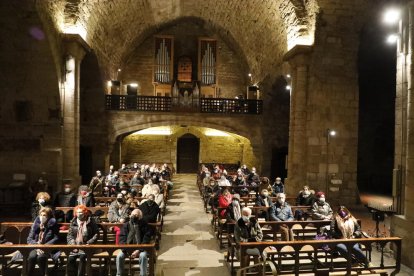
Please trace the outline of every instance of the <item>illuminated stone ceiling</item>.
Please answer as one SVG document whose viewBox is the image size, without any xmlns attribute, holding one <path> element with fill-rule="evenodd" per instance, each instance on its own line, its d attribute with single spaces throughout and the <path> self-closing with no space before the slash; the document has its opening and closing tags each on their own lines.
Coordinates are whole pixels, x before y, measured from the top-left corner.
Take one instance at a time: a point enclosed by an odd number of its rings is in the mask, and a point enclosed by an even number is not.
<svg viewBox="0 0 414 276">
<path fill-rule="evenodd" d="M 233 46 L 247 62 L 252 72 L 258 79 L 262 78 L 280 64 L 284 53 L 296 44 L 313 44 L 316 15 L 318 11 L 316 0 L 176 0 L 46 0 L 38 2 L 39 9 L 52 15 L 55 26 L 59 32 L 78 33 L 85 39 L 97 55 L 101 65 L 109 67 L 109 71 L 116 70 L 142 41 L 175 21 L 185 19 L 190 23 L 192 18 L 203 21 L 206 28 L 212 30 L 222 39 Z"/>
</svg>

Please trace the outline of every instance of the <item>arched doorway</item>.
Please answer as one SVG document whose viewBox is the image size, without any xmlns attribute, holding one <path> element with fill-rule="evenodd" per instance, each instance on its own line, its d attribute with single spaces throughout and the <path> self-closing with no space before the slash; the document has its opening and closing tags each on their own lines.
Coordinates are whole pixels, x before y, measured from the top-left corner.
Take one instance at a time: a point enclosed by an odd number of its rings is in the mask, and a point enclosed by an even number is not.
<svg viewBox="0 0 414 276">
<path fill-rule="evenodd" d="M 199 139 L 195 136 L 188 133 L 178 138 L 177 145 L 177 173 L 196 173 L 198 170 L 200 143 Z"/>
</svg>

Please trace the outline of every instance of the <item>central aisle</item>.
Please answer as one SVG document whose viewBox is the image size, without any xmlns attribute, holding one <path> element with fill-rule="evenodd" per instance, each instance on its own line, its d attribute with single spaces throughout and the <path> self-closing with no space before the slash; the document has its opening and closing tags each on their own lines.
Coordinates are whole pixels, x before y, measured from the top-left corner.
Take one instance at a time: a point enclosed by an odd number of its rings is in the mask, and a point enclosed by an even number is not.
<svg viewBox="0 0 414 276">
<path fill-rule="evenodd" d="M 205 213 L 198 189 L 196 183 L 196 174 L 178 174 L 174 176 L 174 187 L 170 198 L 168 202 L 166 216 L 164 216 L 164 225 L 160 249 L 156 265 L 156 275 L 170 276 L 197 275 L 218 275 L 222 276 L 230 275 L 225 262 L 223 251 L 220 251 L 217 241 L 212 230 L 209 214 Z"/>
</svg>

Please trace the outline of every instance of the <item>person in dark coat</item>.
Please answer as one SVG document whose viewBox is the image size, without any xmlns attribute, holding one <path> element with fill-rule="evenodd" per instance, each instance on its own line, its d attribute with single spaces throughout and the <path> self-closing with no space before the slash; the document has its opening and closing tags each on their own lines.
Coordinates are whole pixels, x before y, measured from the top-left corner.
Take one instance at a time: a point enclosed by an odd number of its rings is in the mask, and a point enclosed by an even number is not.
<svg viewBox="0 0 414 276">
<path fill-rule="evenodd" d="M 255 205 L 259 207 L 269 207 L 269 210 L 273 205 L 272 200 L 269 195 L 269 191 L 266 189 L 262 189 L 260 195 L 257 196 L 256 199 Z M 269 219 L 269 212 L 262 209 L 258 215 L 259 218 L 265 218 L 266 221 L 270 220 Z"/>
<path fill-rule="evenodd" d="M 155 196 L 152 194 L 150 194 L 145 202 L 142 202 L 139 208 L 142 212 L 143 216 L 142 219 L 144 223 L 155 223 L 157 220 L 160 210 L 159 206 L 155 203 Z M 144 239 L 150 239 L 155 233 L 155 229 L 151 227 L 147 227 L 147 228 Z"/>
<path fill-rule="evenodd" d="M 53 205 L 56 207 L 75 207 L 77 204 L 77 197 L 75 193 L 74 193 L 72 189 L 72 185 L 69 183 L 65 183 L 62 191 L 56 194 Z M 71 211 L 66 213 L 66 221 L 65 219 L 65 215 L 63 211 L 57 210 L 55 212 L 55 217 L 58 222 L 71 221 L 73 217 L 73 212 Z"/>
<path fill-rule="evenodd" d="M 59 239 L 59 229 L 58 225 L 56 221 L 53 217 L 53 210 L 48 207 L 43 207 L 39 212 L 39 216 L 37 217 L 32 225 L 30 232 L 27 239 L 27 244 L 56 244 Z M 33 275 L 34 273 L 36 263 L 38 264 L 40 271 L 41 275 L 46 275 L 47 265 L 47 260 L 49 256 L 56 261 L 59 255 L 59 252 L 53 252 L 53 254 L 46 254 L 43 250 L 39 249 L 33 249 L 29 254 L 27 262 L 28 262 L 28 275 Z"/>
<path fill-rule="evenodd" d="M 270 221 L 293 221 L 294 219 L 292 211 L 291 206 L 285 201 L 286 197 L 284 193 L 279 193 L 277 197 L 277 201 L 269 210 Z M 282 240 L 287 241 L 295 240 L 294 239 L 294 235 L 292 229 L 286 226 L 280 226 L 281 236 L 282 236 Z"/>
<path fill-rule="evenodd" d="M 282 182 L 280 177 L 276 177 L 274 184 L 272 185 L 273 195 L 273 196 L 277 196 L 278 193 L 283 193 L 285 192 L 284 187 L 284 186 L 283 182 Z"/>
<path fill-rule="evenodd" d="M 300 191 L 296 199 L 296 205 L 299 206 L 307 206 L 312 207 L 316 199 L 314 195 L 314 191 L 310 190 L 308 186 L 304 186 L 302 191 Z M 312 215 L 310 211 L 305 211 L 300 209 L 296 209 L 294 217 L 295 215 L 296 220 L 305 220 Z"/>
<path fill-rule="evenodd" d="M 77 204 L 80 205 L 84 205 L 87 207 L 94 207 L 95 205 L 95 199 L 93 194 L 87 185 L 83 185 L 79 187 L 78 191 Z"/>
<path fill-rule="evenodd" d="M 130 215 L 129 221 L 123 224 L 122 231 L 121 229 L 119 244 L 142 244 L 149 243 L 150 239 L 145 235 L 148 225 L 142 220 L 143 216 L 142 211 L 138 209 L 134 209 Z M 142 251 L 136 250 L 129 255 L 125 249 L 123 250 L 117 255 L 116 260 L 117 276 L 124 275 L 124 267 L 125 259 L 127 255 L 131 258 L 139 257 L 140 267 L 140 275 L 142 276 L 147 275 L 147 269 L 148 259 L 146 251 Z"/>
<path fill-rule="evenodd" d="M 79 205 L 74 208 L 74 218 L 70 224 L 69 230 L 67 236 L 67 245 L 87 245 L 96 243 L 99 237 L 99 230 L 98 226 L 95 221 L 91 217 L 90 212 L 85 205 Z M 83 251 L 76 249 L 69 254 L 68 260 L 68 269 L 72 273 L 69 275 L 74 275 L 81 276 L 85 275 L 86 255 Z M 77 272 L 77 274 L 73 273 L 76 269 L 76 261 L 79 257 L 79 262 Z"/>
<path fill-rule="evenodd" d="M 232 200 L 232 202 L 228 205 L 226 213 L 226 221 L 229 222 L 234 222 L 240 219 L 241 215 L 240 196 L 239 194 L 234 194 Z"/>
</svg>

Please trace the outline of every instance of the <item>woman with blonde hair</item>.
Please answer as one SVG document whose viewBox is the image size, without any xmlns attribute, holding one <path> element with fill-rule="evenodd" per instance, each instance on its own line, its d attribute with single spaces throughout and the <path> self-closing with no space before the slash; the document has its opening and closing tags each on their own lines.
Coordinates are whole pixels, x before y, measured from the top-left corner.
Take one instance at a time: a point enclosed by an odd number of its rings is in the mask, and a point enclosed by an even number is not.
<svg viewBox="0 0 414 276">
<path fill-rule="evenodd" d="M 361 228 L 356 219 L 351 213 L 345 206 L 340 206 L 335 214 L 331 223 L 331 237 L 337 239 L 348 239 L 361 238 L 362 236 Z M 367 267 L 370 267 L 371 265 L 363 252 L 359 243 L 355 243 L 351 249 L 353 254 L 358 261 L 362 263 Z M 339 253 L 341 255 L 346 258 L 348 255 L 348 251 L 346 245 L 342 243 L 336 245 L 336 249 Z"/>
<path fill-rule="evenodd" d="M 31 211 L 32 221 L 36 221 L 34 220 L 38 217 L 40 209 L 45 208 L 43 207 L 48 207 L 52 209 L 54 209 L 53 208 L 50 201 L 51 200 L 51 196 L 46 192 L 41 192 L 37 193 L 35 200 L 32 204 Z"/>
</svg>

